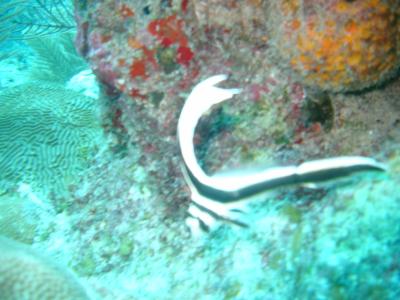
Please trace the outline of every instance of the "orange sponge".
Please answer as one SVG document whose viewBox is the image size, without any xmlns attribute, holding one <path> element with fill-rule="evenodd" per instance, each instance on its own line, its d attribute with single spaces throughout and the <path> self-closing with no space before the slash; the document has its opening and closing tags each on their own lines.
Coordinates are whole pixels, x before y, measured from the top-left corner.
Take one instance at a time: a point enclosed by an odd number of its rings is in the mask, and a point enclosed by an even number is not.
<svg viewBox="0 0 400 300">
<path fill-rule="evenodd" d="M 394 74 L 400 65 L 400 5 L 398 0 L 275 0 L 270 8 L 270 26 L 273 45 L 286 67 L 290 67 L 303 83 L 314 88 L 330 91 L 351 91 L 360 90 L 378 84 Z"/>
</svg>

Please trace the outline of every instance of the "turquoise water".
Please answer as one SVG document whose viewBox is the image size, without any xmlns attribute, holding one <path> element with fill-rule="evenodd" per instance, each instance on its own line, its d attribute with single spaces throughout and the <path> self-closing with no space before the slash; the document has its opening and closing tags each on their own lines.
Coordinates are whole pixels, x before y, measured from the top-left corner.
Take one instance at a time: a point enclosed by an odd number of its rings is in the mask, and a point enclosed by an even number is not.
<svg viewBox="0 0 400 300">
<path fill-rule="evenodd" d="M 39 34 L 41 29 L 33 27 L 7 27 L 13 23 L 4 17 L 18 11 L 18 6 L 1 9 L 12 1 L 0 3 L 0 25 L 10 29 L 0 45 L 0 101 L 0 300 L 39 299 L 257 299 L 400 299 L 400 159 L 398 128 L 393 128 L 380 150 L 375 152 L 378 159 L 388 167 L 386 172 L 361 173 L 347 179 L 312 188 L 306 187 L 280 188 L 249 202 L 246 220 L 249 226 L 244 228 L 218 221 L 213 231 L 196 235 L 187 224 L 188 191 L 180 174 L 166 182 L 158 182 L 155 175 L 166 171 L 153 168 L 163 164 L 141 165 L 145 151 L 133 143 L 127 145 L 122 154 L 114 149 L 124 148 L 107 128 L 102 106 L 107 100 L 88 64 L 75 51 L 73 41 L 76 30 L 68 27 L 72 19 L 67 19 L 64 29 Z M 162 199 L 178 189 L 187 197 L 182 207 Z M 395 82 L 381 93 L 388 96 L 397 94 L 399 84 Z M 165 159 L 179 160 L 177 153 L 165 148 Z M 58 1 L 55 5 L 61 11 L 71 12 L 65 1 Z M 271 120 L 264 127 L 283 126 Z M 209 141 L 216 135 L 212 131 Z M 245 134 L 250 128 L 242 129 Z"/>
</svg>

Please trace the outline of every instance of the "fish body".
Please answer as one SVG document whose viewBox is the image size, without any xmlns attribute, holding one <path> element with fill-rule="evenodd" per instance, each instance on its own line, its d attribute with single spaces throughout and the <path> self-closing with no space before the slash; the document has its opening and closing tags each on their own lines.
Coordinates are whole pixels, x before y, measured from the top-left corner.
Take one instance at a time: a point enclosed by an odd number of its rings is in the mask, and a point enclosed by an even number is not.
<svg viewBox="0 0 400 300">
<path fill-rule="evenodd" d="M 261 169 L 248 170 L 220 173 L 210 175 L 206 174 L 199 164 L 195 154 L 193 140 L 197 124 L 202 116 L 215 105 L 227 100 L 240 93 L 241 89 L 225 89 L 215 85 L 227 79 L 227 75 L 216 75 L 205 80 L 196 85 L 188 97 L 182 109 L 178 122 L 178 139 L 183 162 L 183 172 L 187 183 L 191 191 L 191 204 L 188 210 L 190 216 L 186 222 L 191 228 L 192 232 L 198 232 L 215 228 L 217 219 L 245 227 L 249 225 L 243 219 L 246 212 L 246 204 L 253 196 L 276 188 L 293 185 L 312 185 L 316 183 L 349 176 L 357 172 L 370 171 L 386 171 L 386 166 L 372 158 L 360 156 L 343 156 L 309 161 L 297 165 L 272 167 Z"/>
</svg>

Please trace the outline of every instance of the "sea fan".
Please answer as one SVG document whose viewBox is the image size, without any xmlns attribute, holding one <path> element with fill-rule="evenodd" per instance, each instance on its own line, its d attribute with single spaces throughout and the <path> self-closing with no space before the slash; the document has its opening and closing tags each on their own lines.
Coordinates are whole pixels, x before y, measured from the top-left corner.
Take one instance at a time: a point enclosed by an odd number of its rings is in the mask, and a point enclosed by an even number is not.
<svg viewBox="0 0 400 300">
<path fill-rule="evenodd" d="M 22 14 L 24 8 L 25 0 L 15 1 L 5 2 L 0 4 L 0 46 L 10 37 L 12 33 L 16 31 L 17 24 L 11 22 L 20 15 Z M 12 55 L 14 52 L 5 51 L 1 51 L 0 60 L 4 59 Z"/>
<path fill-rule="evenodd" d="M 75 23 L 73 15 L 73 6 L 72 1 L 68 0 L 22 0 L 18 1 L 6 1 L 0 4 L 0 24 L 2 29 L 0 31 L 0 43 L 9 38 L 12 39 L 28 39 L 40 36 L 68 31 L 75 29 Z"/>
<path fill-rule="evenodd" d="M 70 0 L 60 0 L 52 1 L 46 0 L 36 0 L 33 2 L 27 2 L 28 6 L 20 16 L 13 21 L 19 29 L 23 39 L 27 39 L 50 34 L 63 32 L 72 30 L 75 28 L 75 24 L 73 14 L 73 6 Z"/>
</svg>

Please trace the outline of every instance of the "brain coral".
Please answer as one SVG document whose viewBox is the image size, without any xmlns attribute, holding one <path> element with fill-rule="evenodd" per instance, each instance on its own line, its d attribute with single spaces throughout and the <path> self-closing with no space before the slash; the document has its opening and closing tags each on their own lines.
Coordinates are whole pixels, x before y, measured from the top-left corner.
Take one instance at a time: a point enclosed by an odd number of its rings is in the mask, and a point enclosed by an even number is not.
<svg viewBox="0 0 400 300">
<path fill-rule="evenodd" d="M 97 121 L 94 104 L 95 100 L 73 91 L 67 90 L 62 86 L 44 83 L 36 84 L 33 83 L 7 89 L 0 94 L 1 109 L 0 114 L 0 189 L 7 189 L 18 183 L 24 182 L 48 191 L 53 188 L 57 192 L 61 192 L 68 181 L 75 176 L 85 165 L 93 152 L 101 134 L 101 129 Z"/>
<path fill-rule="evenodd" d="M 36 253 L 28 247 L 24 245 L 2 237 L 0 235 L 0 294 L 2 300 L 78 300 L 89 299 L 83 288 L 71 274 L 62 268 Z"/>
<path fill-rule="evenodd" d="M 400 64 L 400 5 L 398 0 L 334 0 L 322 1 L 300 0 L 274 0 L 269 8 L 270 16 L 271 40 L 284 66 L 289 68 L 307 85 L 320 89 L 331 91 L 351 91 L 363 89 L 380 83 L 391 76 L 397 71 Z"/>
</svg>

